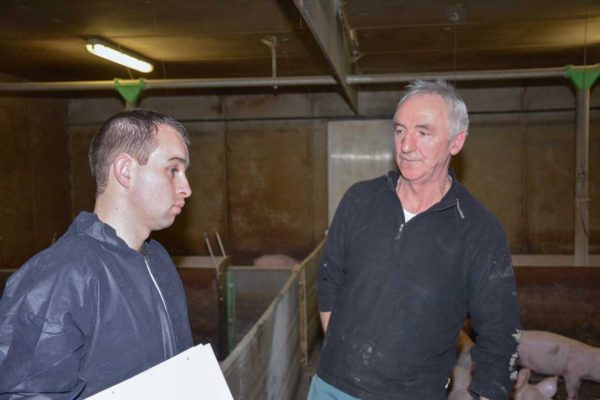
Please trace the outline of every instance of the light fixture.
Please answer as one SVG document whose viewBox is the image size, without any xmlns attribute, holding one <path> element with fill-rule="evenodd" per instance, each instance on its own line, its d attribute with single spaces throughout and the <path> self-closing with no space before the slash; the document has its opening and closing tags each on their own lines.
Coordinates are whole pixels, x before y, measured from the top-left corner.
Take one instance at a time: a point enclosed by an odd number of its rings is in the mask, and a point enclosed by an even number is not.
<svg viewBox="0 0 600 400">
<path fill-rule="evenodd" d="M 102 41 L 98 39 L 89 39 L 86 45 L 86 49 L 91 53 L 95 55 L 128 67 L 144 73 L 152 72 L 154 68 L 152 64 L 138 56 L 130 53 L 128 54 L 123 50 L 119 49 L 114 46 Z"/>
</svg>

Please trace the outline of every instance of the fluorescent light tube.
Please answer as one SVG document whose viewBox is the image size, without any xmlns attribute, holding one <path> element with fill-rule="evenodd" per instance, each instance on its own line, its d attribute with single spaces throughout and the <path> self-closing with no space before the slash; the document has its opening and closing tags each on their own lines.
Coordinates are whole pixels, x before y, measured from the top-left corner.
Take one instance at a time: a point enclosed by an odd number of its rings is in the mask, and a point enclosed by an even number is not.
<svg viewBox="0 0 600 400">
<path fill-rule="evenodd" d="M 90 39 L 86 45 L 86 49 L 91 53 L 95 55 L 144 73 L 148 73 L 154 70 L 153 65 L 148 62 L 141 59 L 140 57 L 127 54 L 122 50 L 117 49 L 110 45 L 96 39 Z"/>
</svg>

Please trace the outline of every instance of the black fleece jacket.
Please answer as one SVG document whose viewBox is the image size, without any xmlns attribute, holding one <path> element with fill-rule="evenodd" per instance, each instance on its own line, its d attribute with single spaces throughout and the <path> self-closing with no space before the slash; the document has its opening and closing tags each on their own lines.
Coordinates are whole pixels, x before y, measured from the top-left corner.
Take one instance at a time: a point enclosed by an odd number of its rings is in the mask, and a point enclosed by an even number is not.
<svg viewBox="0 0 600 400">
<path fill-rule="evenodd" d="M 477 368 L 470 389 L 474 393 L 496 400 L 508 398 L 518 343 L 513 335 L 520 329 L 518 303 L 510 252 L 504 232 L 497 218 L 480 204 L 456 179 L 452 170 L 453 183 L 449 191 L 440 202 L 406 222 L 401 204 L 395 190 L 400 173 L 393 171 L 386 176 L 354 184 L 341 200 L 329 231 L 326 245 L 319 269 L 318 288 L 319 310 L 332 312 L 317 371 L 319 377 L 348 394 L 364 399 L 446 399 L 445 387 L 454 365 L 457 335 L 467 317 L 478 336 L 471 354 Z"/>
</svg>

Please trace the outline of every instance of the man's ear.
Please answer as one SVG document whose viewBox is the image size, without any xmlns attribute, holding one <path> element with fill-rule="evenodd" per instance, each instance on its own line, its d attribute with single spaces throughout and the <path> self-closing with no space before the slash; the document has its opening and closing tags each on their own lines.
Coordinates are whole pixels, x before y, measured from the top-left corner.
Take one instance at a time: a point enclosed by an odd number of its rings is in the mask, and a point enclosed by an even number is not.
<svg viewBox="0 0 600 400">
<path fill-rule="evenodd" d="M 467 131 L 460 131 L 450 142 L 450 154 L 453 156 L 457 155 L 462 149 L 466 139 L 467 133 Z"/>
<path fill-rule="evenodd" d="M 112 164 L 113 173 L 117 182 L 124 188 L 129 188 L 131 184 L 132 174 L 135 160 L 132 157 L 125 153 L 120 153 L 117 157 Z"/>
</svg>

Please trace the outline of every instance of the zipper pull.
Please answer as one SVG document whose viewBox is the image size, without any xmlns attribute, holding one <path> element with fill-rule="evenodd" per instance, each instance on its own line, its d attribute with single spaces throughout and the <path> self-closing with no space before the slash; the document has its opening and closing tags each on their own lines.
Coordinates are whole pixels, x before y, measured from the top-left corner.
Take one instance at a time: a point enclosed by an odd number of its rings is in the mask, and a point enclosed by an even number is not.
<svg viewBox="0 0 600 400">
<path fill-rule="evenodd" d="M 397 240 L 401 238 L 401 235 L 405 224 L 403 223 L 402 223 L 399 228 L 397 234 L 395 238 Z"/>
</svg>

